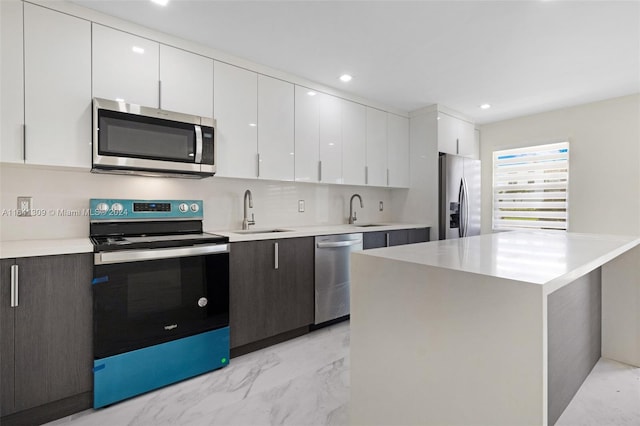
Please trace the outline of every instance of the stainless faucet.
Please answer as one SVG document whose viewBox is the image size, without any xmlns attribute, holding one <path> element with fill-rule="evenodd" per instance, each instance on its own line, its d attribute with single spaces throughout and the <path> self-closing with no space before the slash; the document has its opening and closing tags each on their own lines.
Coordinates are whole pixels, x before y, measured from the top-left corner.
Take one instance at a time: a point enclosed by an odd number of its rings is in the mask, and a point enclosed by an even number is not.
<svg viewBox="0 0 640 426">
<path fill-rule="evenodd" d="M 244 194 L 244 217 L 242 227 L 243 230 L 248 230 L 250 225 L 255 225 L 254 213 L 251 214 L 251 218 L 249 221 L 248 214 L 248 208 L 253 208 L 252 193 L 248 188 Z"/>
<path fill-rule="evenodd" d="M 357 220 L 356 212 L 353 209 L 353 201 L 356 197 L 359 199 L 361 208 L 363 208 L 363 203 L 362 199 L 360 195 L 356 193 L 351 196 L 350 203 L 350 205 L 349 224 L 354 224 Z"/>
</svg>

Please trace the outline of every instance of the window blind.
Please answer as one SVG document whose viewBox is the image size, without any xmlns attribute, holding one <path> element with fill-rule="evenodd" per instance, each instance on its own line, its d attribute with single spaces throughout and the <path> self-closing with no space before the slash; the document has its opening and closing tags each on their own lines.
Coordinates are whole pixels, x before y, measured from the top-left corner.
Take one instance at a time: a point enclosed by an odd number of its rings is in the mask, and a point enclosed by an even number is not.
<svg viewBox="0 0 640 426">
<path fill-rule="evenodd" d="M 493 155 L 493 230 L 505 230 L 526 228 L 535 229 L 567 230 L 568 218 L 569 147 L 569 142 L 563 142 L 515 149 L 495 151 Z"/>
</svg>

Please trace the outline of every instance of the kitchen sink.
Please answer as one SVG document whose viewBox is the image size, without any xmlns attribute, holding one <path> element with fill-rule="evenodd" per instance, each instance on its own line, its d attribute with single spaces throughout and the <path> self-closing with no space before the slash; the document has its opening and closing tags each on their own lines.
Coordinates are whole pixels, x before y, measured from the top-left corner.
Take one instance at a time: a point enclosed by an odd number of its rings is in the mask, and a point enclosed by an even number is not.
<svg viewBox="0 0 640 426">
<path fill-rule="evenodd" d="M 362 225 L 354 224 L 354 226 L 359 227 L 373 227 L 382 226 L 386 226 L 388 225 L 382 224 L 366 224 Z"/>
<path fill-rule="evenodd" d="M 284 229 L 256 229 L 254 230 L 247 230 L 233 231 L 234 233 L 239 234 L 259 234 L 267 233 L 288 232 L 292 232 L 292 230 Z"/>
</svg>

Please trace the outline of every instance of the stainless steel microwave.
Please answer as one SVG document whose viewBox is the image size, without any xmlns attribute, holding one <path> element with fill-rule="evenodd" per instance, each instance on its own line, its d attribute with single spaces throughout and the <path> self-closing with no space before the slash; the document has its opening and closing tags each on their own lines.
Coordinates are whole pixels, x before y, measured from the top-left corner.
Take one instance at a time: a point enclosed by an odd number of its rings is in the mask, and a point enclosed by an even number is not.
<svg viewBox="0 0 640 426">
<path fill-rule="evenodd" d="M 215 175 L 216 170 L 215 121 L 211 118 L 195 116 L 152 108 L 110 100 L 93 98 L 93 153 L 92 172 L 96 172 L 201 178 Z"/>
</svg>

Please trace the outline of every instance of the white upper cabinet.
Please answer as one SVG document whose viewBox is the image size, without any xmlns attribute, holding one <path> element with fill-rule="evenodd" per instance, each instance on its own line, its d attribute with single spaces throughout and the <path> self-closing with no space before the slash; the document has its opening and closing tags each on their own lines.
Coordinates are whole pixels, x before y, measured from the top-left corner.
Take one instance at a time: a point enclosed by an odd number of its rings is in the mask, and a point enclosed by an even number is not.
<svg viewBox="0 0 640 426">
<path fill-rule="evenodd" d="M 67 166 L 91 167 L 91 22 L 27 3 L 24 3 L 24 55 L 26 150 L 25 155 L 26 163 Z"/>
<path fill-rule="evenodd" d="M 388 158 L 388 186 L 393 187 L 409 187 L 410 181 L 409 166 L 410 162 L 409 157 L 409 118 L 387 113 L 388 135 L 388 142 L 387 146 Z"/>
<path fill-rule="evenodd" d="M 478 149 L 475 136 L 474 124 L 469 122 L 452 116 L 446 113 L 438 112 L 438 121 L 437 125 L 438 133 L 438 148 L 439 152 L 463 156 L 467 157 L 478 158 Z"/>
<path fill-rule="evenodd" d="M 213 60 L 190 52 L 164 45 L 160 45 L 160 65 L 159 69 L 160 85 L 160 98 L 159 107 L 162 109 L 211 118 L 213 117 Z"/>
<path fill-rule="evenodd" d="M 159 107 L 159 43 L 93 23 L 93 96 L 114 100 L 122 99 L 126 102 L 155 108 Z M 191 77 L 183 76 L 184 80 Z"/>
<path fill-rule="evenodd" d="M 366 116 L 367 123 L 366 126 L 366 161 L 367 175 L 366 183 L 371 186 L 387 186 L 387 113 L 383 111 L 369 107 L 367 107 Z"/>
<path fill-rule="evenodd" d="M 1 109 L 0 122 L 0 162 L 24 162 L 23 141 L 24 107 L 23 52 L 23 2 L 18 0 L 1 0 L 0 5 L 0 94 Z"/>
<path fill-rule="evenodd" d="M 447 114 L 439 112 L 437 118 L 437 128 L 438 148 L 439 152 L 457 155 L 458 153 L 458 137 L 460 120 Z"/>
<path fill-rule="evenodd" d="M 366 106 L 354 102 L 343 100 L 342 105 L 342 171 L 344 184 L 361 185 L 365 185 L 366 149 Z"/>
<path fill-rule="evenodd" d="M 258 104 L 257 97 L 257 74 L 247 70 L 214 60 L 214 115 L 216 119 L 217 149 L 217 176 L 234 177 L 256 178 L 258 174 L 257 128 L 258 124 L 257 115 Z"/>
<path fill-rule="evenodd" d="M 318 94 L 320 103 L 319 110 L 319 146 L 320 168 L 320 181 L 326 183 L 342 183 L 342 124 L 341 99 L 327 94 Z"/>
<path fill-rule="evenodd" d="M 294 148 L 294 85 L 284 81 L 258 74 L 258 115 L 259 119 L 258 128 L 259 178 L 289 181 L 294 180 L 294 167 L 295 163 Z"/>
<path fill-rule="evenodd" d="M 320 94 L 307 88 L 300 86 L 295 86 L 295 180 L 305 182 L 319 182 L 319 150 Z"/>
<path fill-rule="evenodd" d="M 462 156 L 468 157 L 477 158 L 476 149 L 475 127 L 474 124 L 467 121 L 460 120 L 459 135 L 458 154 Z"/>
</svg>

